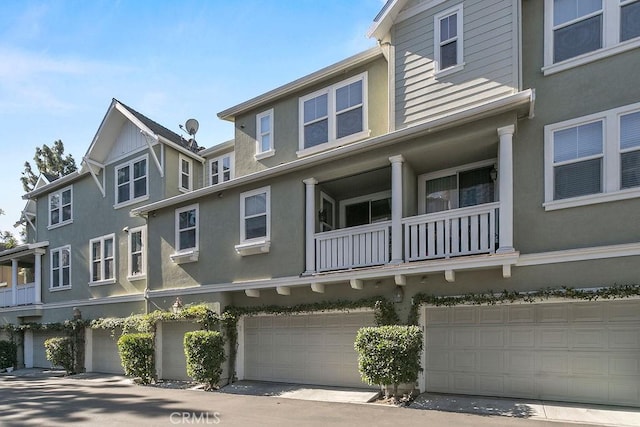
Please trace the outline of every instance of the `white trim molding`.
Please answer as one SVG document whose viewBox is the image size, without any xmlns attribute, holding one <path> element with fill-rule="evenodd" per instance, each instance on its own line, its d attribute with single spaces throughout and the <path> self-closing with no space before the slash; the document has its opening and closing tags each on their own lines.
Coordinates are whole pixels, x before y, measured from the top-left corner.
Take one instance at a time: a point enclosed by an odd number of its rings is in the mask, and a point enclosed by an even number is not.
<svg viewBox="0 0 640 427">
<path fill-rule="evenodd" d="M 640 256 L 640 243 L 629 243 L 627 244 L 611 245 L 563 250 L 519 255 L 520 257 L 515 264 L 517 267 L 570 262 L 623 257 L 632 256 Z"/>
</svg>

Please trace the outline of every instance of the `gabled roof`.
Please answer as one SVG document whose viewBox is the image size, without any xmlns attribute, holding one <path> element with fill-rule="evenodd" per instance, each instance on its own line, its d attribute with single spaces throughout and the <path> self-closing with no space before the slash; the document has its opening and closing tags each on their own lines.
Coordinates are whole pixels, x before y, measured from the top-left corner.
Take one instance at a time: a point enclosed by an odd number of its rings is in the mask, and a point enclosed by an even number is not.
<svg viewBox="0 0 640 427">
<path fill-rule="evenodd" d="M 378 15 L 374 18 L 374 22 L 367 33 L 367 37 L 374 37 L 378 40 L 381 40 L 389 31 L 400 11 L 403 9 L 407 2 L 407 0 L 388 0 L 384 5 Z"/>
</svg>

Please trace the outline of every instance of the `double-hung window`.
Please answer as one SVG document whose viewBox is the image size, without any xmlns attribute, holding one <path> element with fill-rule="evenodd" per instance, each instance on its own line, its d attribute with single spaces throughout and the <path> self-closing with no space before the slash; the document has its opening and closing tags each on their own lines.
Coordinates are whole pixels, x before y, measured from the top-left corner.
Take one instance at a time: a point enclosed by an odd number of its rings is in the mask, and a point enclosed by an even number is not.
<svg viewBox="0 0 640 427">
<path fill-rule="evenodd" d="M 240 194 L 240 244 L 235 246 L 236 252 L 243 256 L 269 252 L 270 244 L 270 218 L 271 214 L 270 209 L 270 186 L 257 189 Z"/>
<path fill-rule="evenodd" d="M 209 160 L 210 180 L 210 185 L 214 185 L 223 182 L 228 181 L 234 177 L 234 153 L 231 153 Z"/>
<path fill-rule="evenodd" d="M 49 228 L 60 226 L 72 222 L 72 187 L 68 187 L 49 194 Z"/>
<path fill-rule="evenodd" d="M 147 155 L 130 161 L 120 165 L 116 166 L 115 170 L 116 190 L 116 206 L 127 204 L 137 201 L 141 201 L 148 198 L 148 170 L 147 166 L 148 162 Z"/>
<path fill-rule="evenodd" d="M 463 68 L 463 4 L 454 7 L 434 16 L 434 36 L 435 70 L 437 75 L 443 75 L 442 71 L 453 72 Z"/>
<path fill-rule="evenodd" d="M 129 265 L 128 276 L 129 280 L 144 278 L 146 274 L 146 226 L 129 229 L 128 238 L 128 257 Z"/>
<path fill-rule="evenodd" d="M 71 260 L 70 253 L 71 249 L 69 245 L 63 247 L 57 248 L 50 251 L 50 290 L 67 289 L 71 287 Z"/>
<path fill-rule="evenodd" d="M 545 0 L 545 66 L 543 70 L 545 74 L 600 59 L 607 56 L 640 46 L 640 0 Z"/>
<path fill-rule="evenodd" d="M 193 184 L 193 161 L 185 156 L 181 155 L 179 157 L 179 191 L 190 191 L 194 188 L 192 186 Z"/>
<path fill-rule="evenodd" d="M 111 234 L 90 240 L 90 284 L 103 284 L 115 282 L 115 235 Z"/>
<path fill-rule="evenodd" d="M 640 104 L 634 104 L 580 118 L 545 126 L 545 208 L 549 210 L 610 201 L 640 196 Z"/>
<path fill-rule="evenodd" d="M 275 153 L 274 144 L 273 115 L 273 109 L 261 113 L 256 116 L 256 151 L 255 158 L 257 160 L 271 156 Z"/>
<path fill-rule="evenodd" d="M 299 101 L 299 132 L 300 138 L 298 155 L 312 154 L 321 150 L 330 148 L 368 136 L 367 102 L 367 74 L 363 73 L 303 97 Z"/>
<path fill-rule="evenodd" d="M 176 248 L 178 252 L 193 250 L 198 250 L 198 239 L 199 235 L 198 228 L 198 218 L 199 210 L 198 205 L 193 205 L 176 210 Z"/>
</svg>

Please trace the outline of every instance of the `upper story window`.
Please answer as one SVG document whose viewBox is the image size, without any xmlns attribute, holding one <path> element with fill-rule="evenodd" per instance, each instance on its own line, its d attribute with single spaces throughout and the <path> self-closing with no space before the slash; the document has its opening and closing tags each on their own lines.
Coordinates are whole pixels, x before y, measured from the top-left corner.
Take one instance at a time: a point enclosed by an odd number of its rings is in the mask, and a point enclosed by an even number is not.
<svg viewBox="0 0 640 427">
<path fill-rule="evenodd" d="M 223 182 L 228 181 L 234 177 L 234 153 L 231 153 L 209 160 L 210 180 L 210 185 L 214 185 Z"/>
<path fill-rule="evenodd" d="M 300 119 L 299 130 L 300 139 L 298 155 L 310 154 L 359 139 L 368 135 L 367 101 L 367 74 L 364 73 L 303 97 L 299 101 L 299 115 Z"/>
<path fill-rule="evenodd" d="M 257 160 L 271 156 L 275 153 L 274 144 L 273 117 L 273 109 L 261 113 L 256 116 L 256 151 L 255 158 Z"/>
<path fill-rule="evenodd" d="M 351 227 L 391 220 L 391 195 L 389 191 L 385 191 L 377 193 L 345 200 L 340 202 L 341 224 L 345 227 Z"/>
<path fill-rule="evenodd" d="M 146 230 L 147 230 L 146 226 L 129 229 L 128 238 L 128 259 L 129 263 L 128 276 L 129 280 L 144 278 L 146 274 Z"/>
<path fill-rule="evenodd" d="M 50 290 L 67 289 L 71 287 L 71 260 L 70 253 L 71 249 L 69 245 L 62 247 L 50 250 Z"/>
<path fill-rule="evenodd" d="M 635 104 L 552 125 L 545 126 L 545 208 L 548 210 L 636 197 L 640 197 L 640 104 Z"/>
<path fill-rule="evenodd" d="M 266 187 L 247 192 L 241 194 L 241 242 L 245 242 L 255 240 L 262 240 L 269 239 L 270 229 L 269 223 L 270 211 L 270 187 Z"/>
<path fill-rule="evenodd" d="M 192 160 L 181 154 L 179 157 L 179 189 L 182 191 L 190 191 L 194 188 L 192 186 L 193 176 L 193 164 Z"/>
<path fill-rule="evenodd" d="M 543 70 L 547 74 L 589 62 L 636 47 L 640 46 L 640 0 L 545 0 L 545 40 L 545 66 Z"/>
<path fill-rule="evenodd" d="M 144 200 L 148 198 L 148 170 L 147 166 L 148 160 L 147 155 L 119 165 L 115 167 L 116 186 L 116 207 L 138 201 Z"/>
<path fill-rule="evenodd" d="M 455 7 L 438 14 L 434 18 L 434 39 L 435 67 L 436 75 L 442 75 L 451 72 L 457 71 L 463 67 L 463 5 L 461 4 Z"/>
<path fill-rule="evenodd" d="M 199 209 L 198 205 L 193 205 L 176 210 L 176 247 L 177 251 L 194 250 L 198 249 L 198 239 L 199 235 L 198 228 L 198 219 Z"/>
<path fill-rule="evenodd" d="M 115 283 L 115 235 L 111 234 L 90 240 L 90 284 L 98 284 Z"/>
<path fill-rule="evenodd" d="M 49 228 L 53 228 L 59 226 L 72 222 L 72 187 L 68 187 L 49 194 Z"/>
</svg>

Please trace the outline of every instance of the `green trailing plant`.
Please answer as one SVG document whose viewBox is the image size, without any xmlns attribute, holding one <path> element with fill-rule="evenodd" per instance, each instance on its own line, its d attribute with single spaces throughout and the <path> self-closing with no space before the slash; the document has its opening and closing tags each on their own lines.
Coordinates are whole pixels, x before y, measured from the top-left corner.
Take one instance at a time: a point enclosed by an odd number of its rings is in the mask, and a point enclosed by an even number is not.
<svg viewBox="0 0 640 427">
<path fill-rule="evenodd" d="M 224 347 L 224 340 L 221 332 L 201 330 L 197 331 L 187 332 L 184 337 L 184 348 L 187 365 L 187 374 L 196 381 L 206 384 L 206 388 L 209 390 L 217 387 L 222 373 L 222 364 L 225 360 Z"/>
<path fill-rule="evenodd" d="M 391 325 L 387 326 L 361 328 L 356 337 L 354 347 L 358 353 L 358 364 L 362 380 L 370 385 L 393 386 L 392 396 L 398 399 L 398 385 L 405 383 L 416 383 L 420 369 L 420 357 L 422 350 L 423 335 L 421 329 L 416 326 Z"/>
<path fill-rule="evenodd" d="M 0 340 L 0 369 L 5 369 L 11 367 L 15 367 L 17 363 L 17 346 L 15 342 L 6 340 Z"/>
<path fill-rule="evenodd" d="M 47 339 L 44 343 L 46 354 L 46 358 L 50 361 L 53 366 L 60 366 L 65 370 L 68 375 L 76 373 L 75 370 L 76 363 L 75 362 L 75 351 L 72 339 L 68 337 L 55 337 Z"/>
<path fill-rule="evenodd" d="M 155 356 L 154 337 L 152 333 L 132 333 L 130 334 L 123 334 L 118 340 L 117 344 L 122 366 L 126 375 L 138 379 L 141 384 L 151 384 L 155 379 Z"/>
</svg>

